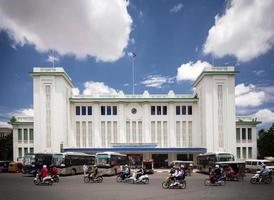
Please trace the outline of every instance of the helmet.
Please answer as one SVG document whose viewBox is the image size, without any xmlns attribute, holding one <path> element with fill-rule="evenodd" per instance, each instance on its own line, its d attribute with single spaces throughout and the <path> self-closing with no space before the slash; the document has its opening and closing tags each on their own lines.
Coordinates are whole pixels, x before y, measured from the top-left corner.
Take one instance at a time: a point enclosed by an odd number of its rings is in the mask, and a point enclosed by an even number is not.
<svg viewBox="0 0 274 200">
<path fill-rule="evenodd" d="M 215 165 L 216 168 L 219 168 L 219 165 Z"/>
<path fill-rule="evenodd" d="M 43 165 L 43 168 L 47 168 L 47 166 L 45 165 Z"/>
<path fill-rule="evenodd" d="M 127 163 L 126 165 L 125 163 L 125 167 L 128 167 Z"/>
<path fill-rule="evenodd" d="M 184 165 L 179 166 L 182 168 L 184 168 Z"/>
<path fill-rule="evenodd" d="M 264 164 L 260 165 L 264 168 L 267 166 Z"/>
</svg>

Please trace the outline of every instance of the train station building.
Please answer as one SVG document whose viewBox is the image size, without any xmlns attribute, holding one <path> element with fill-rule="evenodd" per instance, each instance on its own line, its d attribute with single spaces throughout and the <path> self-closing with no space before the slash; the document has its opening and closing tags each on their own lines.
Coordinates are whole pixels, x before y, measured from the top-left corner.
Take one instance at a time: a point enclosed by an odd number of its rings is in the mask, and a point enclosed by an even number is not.
<svg viewBox="0 0 274 200">
<path fill-rule="evenodd" d="M 154 160 L 154 167 L 161 167 L 174 160 L 195 160 L 198 154 L 208 152 L 229 152 L 234 154 L 236 159 L 257 158 L 256 119 L 244 117 L 236 117 L 235 106 L 235 76 L 239 73 L 232 67 L 206 67 L 193 84 L 193 94 L 175 94 L 172 90 L 165 94 L 151 94 L 147 91 L 137 95 L 126 95 L 121 92 L 114 96 L 86 95 L 73 95 L 72 90 L 75 86 L 67 73 L 61 68 L 33 68 L 31 75 L 33 79 L 33 103 L 34 115 L 32 120 L 14 123 L 14 160 L 21 157 L 25 152 L 54 152 L 67 151 L 93 153 L 107 151 L 118 152 L 127 154 L 133 163 L 137 163 L 143 160 Z M 23 147 L 25 130 L 27 139 L 32 135 L 32 143 Z"/>
</svg>

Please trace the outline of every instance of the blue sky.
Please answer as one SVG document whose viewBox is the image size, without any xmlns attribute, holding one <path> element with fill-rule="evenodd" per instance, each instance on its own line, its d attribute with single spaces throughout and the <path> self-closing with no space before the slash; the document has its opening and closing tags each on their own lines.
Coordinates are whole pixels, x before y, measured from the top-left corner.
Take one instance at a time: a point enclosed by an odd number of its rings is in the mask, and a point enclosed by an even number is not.
<svg viewBox="0 0 274 200">
<path fill-rule="evenodd" d="M 32 79 L 29 73 L 35 66 L 53 66 L 48 60 L 49 56 L 56 56 L 55 65 L 64 67 L 81 93 L 115 93 L 121 90 L 126 94 L 132 94 L 132 75 L 131 60 L 127 53 L 135 51 L 135 93 L 141 94 L 145 89 L 152 93 L 167 93 L 170 89 L 177 93 L 191 93 L 193 80 L 197 73 L 205 66 L 235 66 L 240 73 L 236 78 L 236 102 L 238 115 L 252 115 L 258 117 L 264 122 L 263 127 L 268 127 L 274 120 L 274 26 L 273 1 L 222 1 L 218 0 L 204 1 L 163 0 L 155 1 L 136 0 L 132 1 L 100 1 L 93 3 L 82 0 L 79 4 L 69 3 L 62 0 L 50 6 L 45 0 L 41 1 L 27 0 L 23 2 L 18 0 L 12 1 L 0 0 L 0 34 L 0 89 L 1 93 L 0 104 L 0 121 L 7 121 L 13 114 L 31 114 L 33 101 L 32 96 Z"/>
</svg>

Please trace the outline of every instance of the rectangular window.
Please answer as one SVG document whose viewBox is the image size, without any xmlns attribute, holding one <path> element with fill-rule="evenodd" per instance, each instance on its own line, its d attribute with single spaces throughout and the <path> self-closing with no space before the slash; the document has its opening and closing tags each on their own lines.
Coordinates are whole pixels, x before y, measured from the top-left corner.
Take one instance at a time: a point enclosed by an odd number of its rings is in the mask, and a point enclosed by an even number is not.
<svg viewBox="0 0 274 200">
<path fill-rule="evenodd" d="M 105 106 L 101 106 L 101 115 L 105 115 Z"/>
<path fill-rule="evenodd" d="M 106 130 L 105 123 L 106 125 L 105 121 L 101 121 L 101 133 L 102 147 L 105 147 L 106 145 Z"/>
<path fill-rule="evenodd" d="M 78 120 L 76 123 L 76 146 L 79 147 L 80 147 L 80 123 Z"/>
<path fill-rule="evenodd" d="M 92 107 L 90 106 L 88 106 L 88 115 L 92 115 Z"/>
<path fill-rule="evenodd" d="M 161 135 L 162 130 L 161 125 L 161 121 L 157 121 L 157 133 L 156 131 L 157 135 L 157 141 L 159 146 L 162 146 L 162 136 L 161 138 L 162 133 Z"/>
<path fill-rule="evenodd" d="M 21 158 L 22 158 L 22 148 L 20 148 L 22 147 L 18 148 L 18 157 Z"/>
<path fill-rule="evenodd" d="M 86 147 L 86 122 L 82 122 L 82 141 L 83 145 L 81 146 Z"/>
<path fill-rule="evenodd" d="M 152 143 L 156 143 L 156 139 L 155 128 L 155 121 L 151 121 L 151 141 Z"/>
<path fill-rule="evenodd" d="M 142 143 L 142 121 L 138 121 L 138 137 L 139 143 Z"/>
<path fill-rule="evenodd" d="M 92 135 L 92 121 L 88 121 L 88 139 L 89 147 L 92 147 L 92 138 L 93 140 Z"/>
<path fill-rule="evenodd" d="M 80 115 L 80 106 L 76 106 L 76 115 Z"/>
<path fill-rule="evenodd" d="M 28 148 L 25 147 L 24 150 L 24 155 L 28 153 Z"/>
<path fill-rule="evenodd" d="M 243 147 L 242 150 L 243 158 L 246 159 L 246 147 Z"/>
<path fill-rule="evenodd" d="M 186 121 L 182 121 L 182 133 L 181 131 L 182 137 L 182 143 L 183 147 L 186 147 L 187 145 L 187 138 L 186 125 Z"/>
<path fill-rule="evenodd" d="M 181 125 L 180 127 L 181 122 L 180 121 L 176 121 L 176 145 L 177 147 L 181 147 Z"/>
<path fill-rule="evenodd" d="M 155 106 L 151 106 L 151 115 L 155 115 Z"/>
<path fill-rule="evenodd" d="M 28 143 L 28 129 L 24 129 L 24 143 Z"/>
<path fill-rule="evenodd" d="M 113 115 L 117 115 L 117 106 L 113 106 Z"/>
<path fill-rule="evenodd" d="M 248 157 L 249 159 L 252 158 L 252 147 L 248 147 Z"/>
<path fill-rule="evenodd" d="M 31 129 L 33 128 L 29 129 L 29 137 L 30 143 L 33 143 L 33 129 Z"/>
<path fill-rule="evenodd" d="M 22 129 L 18 129 L 18 143 L 21 143 L 22 141 Z"/>
<path fill-rule="evenodd" d="M 192 115 L 192 106 L 188 106 L 188 115 Z"/>
<path fill-rule="evenodd" d="M 31 147 L 29 152 L 32 153 L 34 153 L 34 149 L 35 148 Z"/>
<path fill-rule="evenodd" d="M 163 106 L 163 115 L 167 115 L 167 106 Z"/>
<path fill-rule="evenodd" d="M 252 140 L 252 129 L 250 128 L 248 128 L 248 140 Z"/>
<path fill-rule="evenodd" d="M 186 106 L 182 106 L 182 115 L 186 115 Z"/>
<path fill-rule="evenodd" d="M 137 130 L 137 126 L 136 121 L 132 121 L 132 136 L 133 142 L 136 142 L 137 136 L 136 138 L 137 134 L 136 136 L 137 133 L 136 128 Z"/>
<path fill-rule="evenodd" d="M 82 106 L 82 115 L 86 115 L 86 106 Z"/>
<path fill-rule="evenodd" d="M 180 115 L 181 114 L 180 110 L 180 106 L 176 106 L 176 115 Z"/>
<path fill-rule="evenodd" d="M 242 140 L 246 140 L 246 128 L 242 128 Z"/>
<path fill-rule="evenodd" d="M 117 121 L 113 121 L 113 142 L 116 143 L 118 142 L 118 138 L 117 127 L 118 129 L 117 125 Z"/>
<path fill-rule="evenodd" d="M 164 121 L 163 124 L 163 147 L 168 147 L 168 144 L 167 139 L 168 141 L 167 136 L 167 121 Z"/>
<path fill-rule="evenodd" d="M 237 147 L 237 159 L 241 159 L 241 148 L 239 147 Z"/>
<path fill-rule="evenodd" d="M 188 139 L 189 143 L 189 147 L 192 147 L 192 121 L 189 121 L 188 124 L 188 137 L 189 135 Z"/>
<path fill-rule="evenodd" d="M 161 106 L 157 106 L 157 115 L 161 115 Z"/>
<path fill-rule="evenodd" d="M 111 106 L 107 106 L 107 115 L 111 115 Z"/>
<path fill-rule="evenodd" d="M 126 121 L 126 142 L 129 143 L 130 141 L 130 121 Z"/>
<path fill-rule="evenodd" d="M 112 140 L 111 131 L 111 121 L 107 121 L 107 146 L 109 147 Z"/>
<path fill-rule="evenodd" d="M 236 141 L 239 142 L 240 142 L 240 128 L 236 128 Z"/>
</svg>

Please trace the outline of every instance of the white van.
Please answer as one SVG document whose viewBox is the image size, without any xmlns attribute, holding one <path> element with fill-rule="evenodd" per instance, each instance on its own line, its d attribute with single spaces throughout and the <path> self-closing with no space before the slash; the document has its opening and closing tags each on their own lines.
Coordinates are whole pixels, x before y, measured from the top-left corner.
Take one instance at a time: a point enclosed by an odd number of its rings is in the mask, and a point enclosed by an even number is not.
<svg viewBox="0 0 274 200">
<path fill-rule="evenodd" d="M 247 172 L 251 173 L 255 173 L 259 170 L 261 169 L 263 163 L 264 164 L 268 166 L 271 165 L 271 161 L 267 160 L 251 159 L 253 160 L 247 160 L 245 161 L 245 165 Z"/>
</svg>

